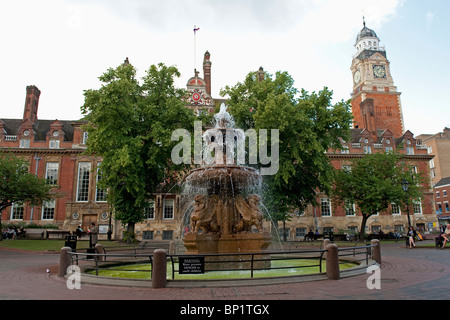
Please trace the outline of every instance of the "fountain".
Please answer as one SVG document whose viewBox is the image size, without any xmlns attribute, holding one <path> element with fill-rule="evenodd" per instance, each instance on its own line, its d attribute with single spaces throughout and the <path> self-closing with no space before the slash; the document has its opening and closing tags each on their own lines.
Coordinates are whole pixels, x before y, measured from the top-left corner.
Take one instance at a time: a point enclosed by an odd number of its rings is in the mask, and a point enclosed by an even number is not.
<svg viewBox="0 0 450 320">
<path fill-rule="evenodd" d="M 206 263 L 206 270 L 211 269 L 240 269 L 248 267 L 249 262 L 219 263 L 222 260 L 245 260 L 249 257 L 239 256 L 239 253 L 260 253 L 266 251 L 270 243 L 270 234 L 264 231 L 262 214 L 259 208 L 260 198 L 257 193 L 263 181 L 258 170 L 236 164 L 235 155 L 236 147 L 245 142 L 245 135 L 242 130 L 233 128 L 234 122 L 223 103 L 219 113 L 215 115 L 216 127 L 208 130 L 202 135 L 206 145 L 203 156 L 205 164 L 198 168 L 191 170 L 185 180 L 185 192 L 193 196 L 193 208 L 189 220 L 189 231 L 184 237 L 184 244 L 186 248 L 186 254 L 225 254 L 236 253 L 237 259 L 232 259 L 228 256 L 222 256 L 206 257 L 211 261 L 217 261 L 217 263 Z M 263 268 L 270 262 L 260 261 L 256 267 Z"/>
</svg>

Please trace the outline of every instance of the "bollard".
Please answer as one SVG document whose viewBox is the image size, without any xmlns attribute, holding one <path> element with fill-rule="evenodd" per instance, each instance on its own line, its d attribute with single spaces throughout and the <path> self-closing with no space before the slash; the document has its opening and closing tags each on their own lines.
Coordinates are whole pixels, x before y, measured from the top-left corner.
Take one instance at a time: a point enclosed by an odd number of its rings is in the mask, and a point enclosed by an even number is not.
<svg viewBox="0 0 450 320">
<path fill-rule="evenodd" d="M 381 244 L 379 240 L 375 239 L 374 238 L 371 242 L 372 247 L 373 246 L 375 245 L 376 246 L 372 248 L 372 254 L 373 260 L 375 260 L 380 266 L 382 262 L 381 257 L 381 247 L 380 249 Z"/>
<path fill-rule="evenodd" d="M 327 238 L 323 240 L 322 247 L 325 251 L 326 249 L 326 248 L 330 243 L 331 245 L 331 243 L 330 239 Z M 323 255 L 323 258 L 326 259 L 327 257 L 327 253 L 326 251 Z"/>
<path fill-rule="evenodd" d="M 327 252 L 326 265 L 326 272 L 329 280 L 338 280 L 340 279 L 339 260 L 338 253 L 338 249 L 337 245 L 333 244 L 328 244 L 326 248 Z"/>
<path fill-rule="evenodd" d="M 67 269 L 72 263 L 71 255 L 70 253 L 72 250 L 72 248 L 68 247 L 63 247 L 60 252 L 60 261 L 58 277 L 65 277 L 67 270 Z"/>
<path fill-rule="evenodd" d="M 104 252 L 103 245 L 98 243 L 95 246 L 96 253 L 99 254 L 104 254 Z M 105 260 L 105 256 L 99 256 L 97 257 L 98 261 L 103 261 Z"/>
<path fill-rule="evenodd" d="M 156 249 L 154 252 L 153 256 L 152 275 L 152 288 L 164 288 L 166 287 L 167 279 L 167 264 L 166 257 L 167 255 L 166 250 L 160 249 Z"/>
</svg>

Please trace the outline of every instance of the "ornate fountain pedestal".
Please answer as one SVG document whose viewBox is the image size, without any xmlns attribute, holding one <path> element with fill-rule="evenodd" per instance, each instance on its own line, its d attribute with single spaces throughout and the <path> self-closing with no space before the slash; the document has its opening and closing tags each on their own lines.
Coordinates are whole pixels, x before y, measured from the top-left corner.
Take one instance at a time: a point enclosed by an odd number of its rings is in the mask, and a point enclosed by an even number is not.
<svg viewBox="0 0 450 320">
<path fill-rule="evenodd" d="M 186 248 L 186 254 L 200 255 L 205 254 L 218 254 L 218 256 L 210 256 L 205 258 L 205 270 L 227 270 L 250 269 L 252 256 L 250 255 L 239 255 L 239 253 L 264 253 L 267 249 L 271 241 L 271 237 L 269 233 L 262 233 L 221 234 L 198 234 L 188 233 L 184 238 L 184 244 Z M 257 261 L 265 258 L 264 254 L 258 254 L 254 256 L 253 269 L 265 269 L 270 267 L 270 261 Z M 220 256 L 220 254 L 234 254 L 230 255 Z M 232 260 L 237 262 L 228 262 L 223 262 Z"/>
<path fill-rule="evenodd" d="M 252 266 L 252 255 L 244 255 L 244 253 L 255 253 L 253 269 L 262 269 L 270 267 L 270 261 L 257 261 L 265 258 L 260 254 L 267 250 L 271 240 L 270 234 L 263 230 L 263 216 L 260 210 L 260 198 L 258 191 L 261 185 L 262 178 L 258 170 L 250 167 L 236 165 L 234 159 L 235 152 L 234 148 L 242 144 L 240 139 L 245 139 L 245 133 L 232 128 L 233 121 L 224 104 L 222 104 L 220 111 L 215 117 L 217 122 L 215 129 L 208 130 L 202 135 L 208 146 L 214 146 L 214 156 L 209 157 L 215 161 L 192 170 L 185 179 L 185 191 L 193 196 L 193 209 L 189 216 L 189 233 L 184 236 L 184 243 L 187 255 L 214 255 L 205 257 L 205 270 L 225 270 L 248 269 Z"/>
</svg>

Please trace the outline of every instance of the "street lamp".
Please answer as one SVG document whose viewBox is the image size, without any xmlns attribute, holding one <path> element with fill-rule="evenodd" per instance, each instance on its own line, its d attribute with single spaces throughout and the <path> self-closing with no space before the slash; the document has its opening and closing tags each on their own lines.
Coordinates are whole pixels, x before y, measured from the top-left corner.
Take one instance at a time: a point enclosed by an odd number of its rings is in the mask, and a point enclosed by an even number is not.
<svg viewBox="0 0 450 320">
<path fill-rule="evenodd" d="M 405 201 L 407 212 L 408 222 L 409 228 L 410 230 L 411 224 L 409 211 L 408 198 L 409 183 L 405 178 L 402 182 L 402 188 L 405 192 Z"/>
</svg>

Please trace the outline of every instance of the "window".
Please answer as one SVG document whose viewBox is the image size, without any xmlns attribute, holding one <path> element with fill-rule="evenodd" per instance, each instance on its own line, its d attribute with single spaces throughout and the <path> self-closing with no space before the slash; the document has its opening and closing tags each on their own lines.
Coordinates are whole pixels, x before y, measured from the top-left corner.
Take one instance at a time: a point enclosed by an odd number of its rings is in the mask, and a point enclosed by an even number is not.
<svg viewBox="0 0 450 320">
<path fill-rule="evenodd" d="M 149 220 L 154 219 L 155 219 L 155 203 L 154 201 L 150 201 L 148 206 L 144 208 L 144 215 L 145 219 Z"/>
<path fill-rule="evenodd" d="M 443 197 L 447 197 L 447 190 L 443 190 Z"/>
<path fill-rule="evenodd" d="M 46 183 L 50 185 L 57 185 L 58 181 L 59 162 L 48 162 L 46 168 Z"/>
<path fill-rule="evenodd" d="M 445 210 L 445 212 L 449 212 L 450 211 L 449 207 L 449 203 L 448 202 L 444 202 Z"/>
<path fill-rule="evenodd" d="M 280 239 L 284 239 L 284 237 L 285 235 L 287 240 L 288 239 L 290 238 L 290 230 L 287 226 L 286 228 L 279 228 L 278 230 Z"/>
<path fill-rule="evenodd" d="M 23 220 L 24 212 L 24 204 L 20 202 L 15 202 L 11 207 L 11 220 Z"/>
<path fill-rule="evenodd" d="M 394 228 L 394 232 L 403 233 L 404 229 L 404 226 L 402 225 L 395 225 Z"/>
<path fill-rule="evenodd" d="M 304 237 L 306 234 L 306 228 L 296 228 L 296 236 L 297 238 L 302 237 Z"/>
<path fill-rule="evenodd" d="M 102 178 L 101 174 L 100 173 L 99 168 L 97 168 L 96 188 L 96 202 L 105 202 L 107 193 L 106 190 L 100 187 L 99 186 L 99 182 Z M 100 162 L 99 165 L 101 164 Z"/>
<path fill-rule="evenodd" d="M 162 240 L 172 240 L 173 238 L 173 230 L 163 230 L 162 235 Z"/>
<path fill-rule="evenodd" d="M 348 172 L 351 172 L 352 167 L 349 165 L 343 165 L 342 168 L 342 170 L 344 170 Z"/>
<path fill-rule="evenodd" d="M 153 240 L 154 232 L 155 231 L 143 231 L 143 239 L 146 240 Z"/>
<path fill-rule="evenodd" d="M 414 155 L 414 147 L 406 147 L 406 151 L 407 155 Z"/>
<path fill-rule="evenodd" d="M 52 220 L 54 219 L 55 207 L 55 200 L 50 200 L 52 201 L 46 201 L 43 203 L 42 212 L 42 220 Z"/>
<path fill-rule="evenodd" d="M 358 227 L 356 226 L 348 226 L 349 235 L 350 234 L 357 234 L 358 232 Z"/>
<path fill-rule="evenodd" d="M 341 153 L 344 154 L 349 154 L 349 147 L 347 146 L 343 146 L 342 150 L 341 148 Z"/>
<path fill-rule="evenodd" d="M 391 211 L 392 215 L 397 215 L 401 214 L 401 211 L 400 206 L 394 203 L 392 203 L 391 206 Z"/>
<path fill-rule="evenodd" d="M 32 140 L 28 139 L 21 139 L 20 142 L 20 148 L 30 148 L 30 141 Z"/>
<path fill-rule="evenodd" d="M 60 147 L 60 140 L 56 140 L 52 139 L 49 142 L 49 148 L 52 149 L 59 149 Z"/>
<path fill-rule="evenodd" d="M 381 226 L 379 225 L 375 225 L 371 226 L 371 232 L 374 233 L 379 233 L 381 230 Z"/>
<path fill-rule="evenodd" d="M 88 132 L 83 132 L 83 137 L 82 144 L 86 144 L 88 137 Z"/>
<path fill-rule="evenodd" d="M 440 198 L 440 193 L 438 190 L 436 193 L 436 198 Z"/>
<path fill-rule="evenodd" d="M 364 152 L 366 154 L 370 154 L 372 153 L 371 146 L 363 146 Z"/>
<path fill-rule="evenodd" d="M 413 200 L 413 213 L 416 214 L 422 214 L 422 210 L 421 201 L 420 199 L 418 200 Z"/>
<path fill-rule="evenodd" d="M 355 216 L 355 204 L 349 203 L 345 203 L 345 206 L 346 216 Z"/>
<path fill-rule="evenodd" d="M 174 219 L 174 200 L 172 199 L 165 199 L 164 202 L 164 208 L 163 215 L 163 219 Z"/>
<path fill-rule="evenodd" d="M 89 184 L 90 175 L 91 163 L 89 162 L 80 162 L 79 165 L 78 175 L 77 194 L 77 201 L 80 202 L 88 202 Z"/>
<path fill-rule="evenodd" d="M 321 209 L 322 215 L 323 217 L 327 216 L 331 216 L 331 204 L 329 198 L 321 198 Z"/>
</svg>

